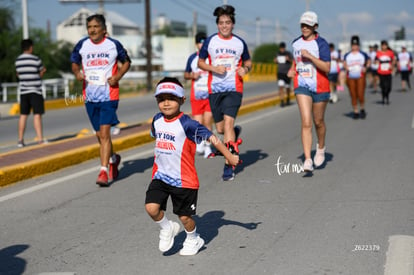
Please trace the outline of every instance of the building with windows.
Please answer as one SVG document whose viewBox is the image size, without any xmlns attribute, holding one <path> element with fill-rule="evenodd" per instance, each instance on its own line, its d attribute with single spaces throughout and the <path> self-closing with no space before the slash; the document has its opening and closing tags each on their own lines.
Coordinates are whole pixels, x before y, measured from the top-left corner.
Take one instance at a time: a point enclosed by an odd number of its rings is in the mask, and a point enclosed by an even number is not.
<svg viewBox="0 0 414 275">
<path fill-rule="evenodd" d="M 190 30 L 184 22 L 170 21 L 164 14 L 160 14 L 155 20 L 154 29 L 155 32 L 169 27 L 171 34 L 171 38 L 164 34 L 153 35 L 151 40 L 152 46 L 152 70 L 160 72 L 167 70 L 184 70 L 186 59 L 195 49 L 194 44 L 194 36 Z M 125 77 L 140 75 L 145 75 L 146 67 L 146 53 L 145 36 L 141 28 L 135 23 L 116 12 L 104 10 L 106 21 L 108 34 L 122 43 L 130 56 L 132 61 L 131 68 Z M 92 11 L 85 8 L 81 8 L 76 12 L 57 26 L 57 40 L 64 41 L 75 44 L 83 37 L 87 36 L 86 21 L 87 17 L 95 13 L 103 13 L 100 11 Z M 197 25 L 198 30 L 206 31 L 206 27 Z"/>
</svg>

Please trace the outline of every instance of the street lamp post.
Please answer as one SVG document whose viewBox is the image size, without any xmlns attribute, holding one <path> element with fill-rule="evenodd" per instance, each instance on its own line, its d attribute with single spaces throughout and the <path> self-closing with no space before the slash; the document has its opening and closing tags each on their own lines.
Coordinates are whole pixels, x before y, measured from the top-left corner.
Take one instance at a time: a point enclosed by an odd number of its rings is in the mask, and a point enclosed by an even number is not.
<svg viewBox="0 0 414 275">
<path fill-rule="evenodd" d="M 22 16 L 23 34 L 23 39 L 28 39 L 29 37 L 29 33 L 28 29 L 29 29 L 28 25 L 28 21 L 27 4 L 27 0 L 22 0 Z"/>
<path fill-rule="evenodd" d="M 152 58 L 151 29 L 151 25 L 150 4 L 150 0 L 145 0 L 145 22 L 146 20 L 145 27 L 146 51 L 147 53 L 146 59 L 147 63 L 146 69 L 147 79 L 147 92 L 151 92 L 152 88 Z"/>
</svg>

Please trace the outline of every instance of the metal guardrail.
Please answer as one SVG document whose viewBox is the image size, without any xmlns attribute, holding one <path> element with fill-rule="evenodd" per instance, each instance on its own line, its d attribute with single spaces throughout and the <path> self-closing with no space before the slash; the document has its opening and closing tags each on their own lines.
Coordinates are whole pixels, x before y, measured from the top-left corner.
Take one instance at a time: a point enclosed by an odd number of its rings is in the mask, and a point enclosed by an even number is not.
<svg viewBox="0 0 414 275">
<path fill-rule="evenodd" d="M 74 80 L 73 75 L 69 74 L 63 78 L 49 79 L 42 80 L 42 94 L 45 99 L 50 98 L 50 93 L 52 98 L 70 98 L 70 81 Z M 273 64 L 253 63 L 252 70 L 245 78 L 245 81 L 275 81 L 277 66 Z M 1 87 L 0 91 L 2 100 L 3 103 L 12 102 L 19 102 L 20 94 L 19 86 L 17 82 L 12 83 L 1 83 Z M 183 71 L 155 71 L 151 74 L 156 78 L 160 78 L 165 76 L 178 77 L 179 79 L 183 77 Z M 124 75 L 123 79 L 128 80 L 144 80 L 146 76 L 146 73 L 142 71 L 129 71 Z"/>
<path fill-rule="evenodd" d="M 45 100 L 49 94 L 52 94 L 52 98 L 59 98 L 59 92 L 63 95 L 60 97 L 69 97 L 69 79 L 61 78 L 56 79 L 48 79 L 42 80 L 42 93 Z M 20 91 L 18 82 L 9 83 L 1 83 L 2 102 L 5 103 L 9 102 L 10 98 L 15 96 L 16 101 L 19 102 L 20 96 Z"/>
</svg>

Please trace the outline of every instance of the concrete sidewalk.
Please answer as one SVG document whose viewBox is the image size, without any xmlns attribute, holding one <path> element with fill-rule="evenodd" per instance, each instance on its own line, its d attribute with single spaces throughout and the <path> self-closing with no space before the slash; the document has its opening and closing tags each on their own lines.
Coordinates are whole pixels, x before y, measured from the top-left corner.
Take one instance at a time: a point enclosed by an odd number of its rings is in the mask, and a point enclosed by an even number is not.
<svg viewBox="0 0 414 275">
<path fill-rule="evenodd" d="M 27 179 L 48 173 L 98 157 L 99 157 L 99 147 L 94 134 L 87 136 L 70 138 L 51 143 L 31 146 L 5 153 L 0 155 L 0 186 L 5 186 Z M 144 122 L 139 124 L 127 127 L 122 129 L 120 134 L 113 137 L 113 144 L 115 152 L 121 151 L 153 141 L 149 134 L 150 122 Z M 258 110 L 274 106 L 279 104 L 280 100 L 276 93 L 272 93 L 267 95 L 244 99 L 238 115 L 243 115 Z M 291 95 L 291 99 L 294 100 L 294 95 Z"/>
</svg>

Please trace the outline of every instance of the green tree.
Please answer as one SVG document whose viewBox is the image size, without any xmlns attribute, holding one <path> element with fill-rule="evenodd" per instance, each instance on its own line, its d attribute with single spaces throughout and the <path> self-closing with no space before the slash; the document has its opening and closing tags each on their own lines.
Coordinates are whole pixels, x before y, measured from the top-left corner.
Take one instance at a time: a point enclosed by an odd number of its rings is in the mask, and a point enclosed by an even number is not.
<svg viewBox="0 0 414 275">
<path fill-rule="evenodd" d="M 60 78 L 62 72 L 70 72 L 71 70 L 70 55 L 73 48 L 72 44 L 65 42 L 51 42 L 48 35 L 45 31 L 38 29 L 31 29 L 31 38 L 34 43 L 34 54 L 38 55 L 42 60 L 43 63 L 47 70 L 44 76 L 45 79 L 50 78 Z"/>
<path fill-rule="evenodd" d="M 15 29 L 15 24 L 13 16 L 12 17 L 13 13 L 11 9 L 7 7 L 4 7 L 0 8 L 0 30 L 5 31 L 11 31 Z"/>
<path fill-rule="evenodd" d="M 17 29 L 15 26 L 13 10 L 7 7 L 2 3 L 5 1 L 0 1 L 0 82 L 17 82 L 17 77 L 15 71 L 15 60 L 21 52 L 20 44 L 22 37 L 22 28 Z M 72 44 L 65 42 L 51 42 L 50 38 L 48 33 L 40 29 L 29 29 L 30 37 L 34 43 L 34 53 L 42 59 L 43 63 L 47 70 L 44 76 L 45 79 L 50 78 L 60 78 L 62 72 L 68 73 L 71 72 L 71 66 L 69 58 L 73 48 Z"/>
<path fill-rule="evenodd" d="M 269 44 L 263 44 L 259 46 L 254 50 L 253 54 L 252 61 L 256 63 L 273 63 L 274 58 L 278 50 L 278 45 L 273 43 Z"/>
<path fill-rule="evenodd" d="M 15 28 L 13 12 L 10 8 L 6 7 L 0 7 L 0 82 L 15 82 L 17 78 L 14 69 L 14 63 L 11 63 L 16 57 L 19 53 L 20 49 L 20 40 L 21 34 Z"/>
</svg>

